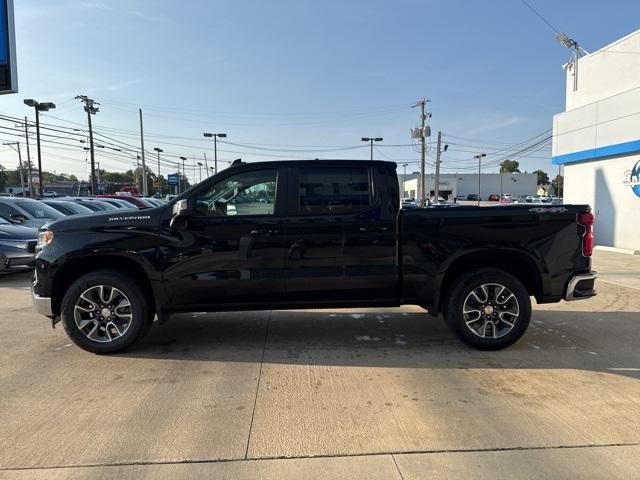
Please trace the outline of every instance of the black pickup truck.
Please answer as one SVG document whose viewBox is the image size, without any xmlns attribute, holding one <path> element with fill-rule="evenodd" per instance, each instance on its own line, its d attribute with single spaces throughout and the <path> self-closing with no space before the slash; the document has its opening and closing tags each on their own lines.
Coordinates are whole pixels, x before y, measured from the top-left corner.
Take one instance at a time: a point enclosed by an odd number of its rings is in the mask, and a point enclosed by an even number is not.
<svg viewBox="0 0 640 480">
<path fill-rule="evenodd" d="M 172 312 L 394 306 L 416 303 L 434 316 L 442 313 L 448 325 L 464 342 L 476 348 L 494 350 L 511 345 L 525 333 L 531 317 L 531 296 L 539 303 L 584 299 L 595 295 L 595 273 L 591 271 L 592 231 L 593 216 L 588 205 L 539 206 L 530 204 L 513 206 L 401 209 L 395 162 L 322 160 L 249 163 L 236 164 L 186 191 L 167 205 L 144 210 L 99 213 L 56 220 L 41 228 L 32 292 L 36 310 L 56 322 L 61 320 L 70 338 L 83 349 L 100 354 L 124 350 L 145 335 L 156 317 L 163 324 Z"/>
</svg>

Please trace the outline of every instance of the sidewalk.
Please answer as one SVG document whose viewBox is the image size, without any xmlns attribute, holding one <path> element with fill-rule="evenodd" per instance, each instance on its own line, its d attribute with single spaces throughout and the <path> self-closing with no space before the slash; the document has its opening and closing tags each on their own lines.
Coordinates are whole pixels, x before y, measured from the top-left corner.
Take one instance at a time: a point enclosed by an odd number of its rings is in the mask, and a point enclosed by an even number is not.
<svg viewBox="0 0 640 480">
<path fill-rule="evenodd" d="M 631 255 L 612 252 L 602 251 L 596 249 L 593 254 L 593 269 L 598 272 L 599 276 L 598 281 L 601 281 L 630 288 L 640 289 L 640 255 Z"/>
</svg>

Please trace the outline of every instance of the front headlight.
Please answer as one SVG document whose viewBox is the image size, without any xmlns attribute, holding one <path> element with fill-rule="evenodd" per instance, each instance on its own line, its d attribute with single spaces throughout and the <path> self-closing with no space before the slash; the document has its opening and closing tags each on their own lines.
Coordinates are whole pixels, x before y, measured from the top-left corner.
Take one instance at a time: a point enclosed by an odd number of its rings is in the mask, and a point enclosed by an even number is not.
<svg viewBox="0 0 640 480">
<path fill-rule="evenodd" d="M 46 231 L 39 232 L 38 241 L 37 247 L 40 248 L 49 244 L 53 241 L 54 236 L 53 232 L 49 230 L 44 230 Z"/>
</svg>

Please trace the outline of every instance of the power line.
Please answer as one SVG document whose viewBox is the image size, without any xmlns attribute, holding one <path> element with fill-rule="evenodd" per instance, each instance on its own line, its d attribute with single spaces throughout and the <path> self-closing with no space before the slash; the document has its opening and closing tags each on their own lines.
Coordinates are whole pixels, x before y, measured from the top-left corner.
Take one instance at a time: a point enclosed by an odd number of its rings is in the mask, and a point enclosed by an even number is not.
<svg viewBox="0 0 640 480">
<path fill-rule="evenodd" d="M 558 36 L 561 32 L 555 27 L 547 20 L 535 9 L 525 0 L 519 0 L 529 9 L 542 21 L 554 31 Z"/>
</svg>

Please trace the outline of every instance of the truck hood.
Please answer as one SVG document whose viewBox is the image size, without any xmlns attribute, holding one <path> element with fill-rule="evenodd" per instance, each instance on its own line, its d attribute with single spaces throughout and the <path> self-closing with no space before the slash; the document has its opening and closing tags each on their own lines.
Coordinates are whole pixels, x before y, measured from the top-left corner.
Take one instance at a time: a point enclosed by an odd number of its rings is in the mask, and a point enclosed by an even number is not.
<svg viewBox="0 0 640 480">
<path fill-rule="evenodd" d="M 18 225 L 6 225 L 2 224 L 0 227 L 0 240 L 32 240 L 37 238 L 38 233 L 36 228 Z"/>
<path fill-rule="evenodd" d="M 151 208 L 140 210 L 121 210 L 105 212 L 97 212 L 92 214 L 80 215 L 75 215 L 56 220 L 45 224 L 40 230 L 51 230 L 55 232 L 78 231 L 85 231 L 100 228 L 100 229 L 113 227 L 117 228 L 138 227 L 157 225 L 159 220 L 163 215 L 168 207 L 162 205 L 161 207 Z"/>
</svg>

